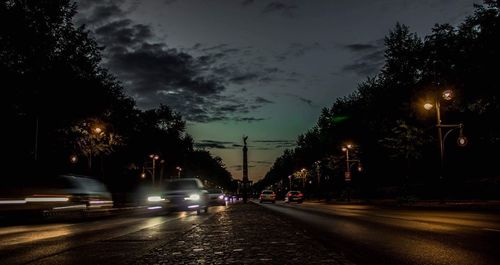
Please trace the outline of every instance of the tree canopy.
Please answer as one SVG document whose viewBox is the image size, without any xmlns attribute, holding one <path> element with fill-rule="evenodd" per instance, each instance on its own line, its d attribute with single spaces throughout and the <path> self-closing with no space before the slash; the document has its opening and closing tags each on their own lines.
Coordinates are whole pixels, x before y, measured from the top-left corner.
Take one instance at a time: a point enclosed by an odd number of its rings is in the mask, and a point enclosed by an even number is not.
<svg viewBox="0 0 500 265">
<path fill-rule="evenodd" d="M 433 198 L 442 192 L 443 186 L 437 185 L 440 174 L 445 176 L 444 184 L 450 196 L 486 198 L 498 196 L 498 184 L 490 185 L 498 182 L 498 168 L 489 166 L 497 163 L 499 158 L 491 155 L 499 148 L 500 128 L 498 121 L 500 117 L 499 91 L 497 79 L 500 41 L 500 1 L 490 0 L 475 6 L 475 11 L 456 27 L 449 24 L 436 24 L 429 35 L 422 38 L 411 32 L 408 26 L 397 23 L 385 38 L 385 63 L 377 75 L 368 78 L 358 86 L 357 90 L 346 97 L 337 99 L 330 108 L 323 109 L 316 125 L 306 133 L 298 137 L 296 147 L 283 153 L 256 187 L 260 188 L 272 186 L 277 189 L 285 189 L 288 184 L 287 176 L 305 167 L 312 173 L 316 161 L 321 161 L 322 188 L 326 187 L 340 197 L 340 189 L 345 185 L 344 176 L 346 169 L 345 156 L 340 148 L 350 142 L 357 147 L 356 159 L 360 159 L 364 171 L 353 177 L 352 185 L 360 197 L 385 196 L 386 190 L 395 189 L 391 196 L 397 195 L 404 181 L 414 188 L 413 193 L 419 196 Z M 449 134 L 445 143 L 444 169 L 441 174 L 435 109 L 426 113 L 423 107 L 424 101 L 438 97 L 445 89 L 451 89 L 454 95 L 453 100 L 441 103 L 441 117 L 443 124 L 464 124 L 463 132 L 470 139 L 467 147 L 457 147 L 456 140 L 458 134 L 455 130 Z M 313 181 L 309 187 L 314 190 L 315 185 Z"/>
<path fill-rule="evenodd" d="M 197 176 L 216 185 L 227 187 L 231 184 L 231 176 L 219 159 L 206 152 L 194 151 L 192 138 L 185 130 L 185 122 L 181 116 L 166 105 L 150 110 L 140 110 L 133 99 L 126 95 L 120 82 L 102 66 L 102 49 L 84 26 L 78 27 L 72 21 L 78 7 L 71 0 L 41 1 L 1 0 L 0 5 L 0 74 L 2 78 L 5 134 L 9 145 L 3 150 L 8 174 L 25 175 L 45 171 L 40 168 L 56 172 L 71 172 L 98 175 L 114 189 L 123 190 L 151 179 L 140 179 L 141 170 L 151 167 L 149 154 L 157 154 L 163 162 L 155 173 L 165 178 L 175 175 L 175 167 L 192 166 Z"/>
</svg>

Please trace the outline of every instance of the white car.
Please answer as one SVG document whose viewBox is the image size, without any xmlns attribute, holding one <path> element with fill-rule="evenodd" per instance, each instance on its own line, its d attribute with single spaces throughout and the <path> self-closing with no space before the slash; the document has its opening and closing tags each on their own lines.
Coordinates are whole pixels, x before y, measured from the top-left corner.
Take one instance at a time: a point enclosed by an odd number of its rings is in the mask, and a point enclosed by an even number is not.
<svg viewBox="0 0 500 265">
<path fill-rule="evenodd" d="M 275 203 L 276 199 L 276 195 L 274 191 L 270 190 L 263 190 L 260 195 L 259 199 L 260 203 L 265 202 L 270 202 Z"/>
<path fill-rule="evenodd" d="M 209 205 L 224 205 L 226 204 L 225 199 L 225 195 L 222 189 L 208 189 L 209 203 Z"/>
<path fill-rule="evenodd" d="M 209 202 L 208 192 L 205 188 L 200 180 L 196 178 L 184 178 L 180 179 L 176 179 L 167 181 L 160 191 L 150 194 L 147 198 L 148 209 L 158 209 L 160 208 L 168 210 L 181 211 L 189 211 L 196 210 L 199 215 L 203 209 L 206 212 L 208 212 L 208 200 Z"/>
</svg>

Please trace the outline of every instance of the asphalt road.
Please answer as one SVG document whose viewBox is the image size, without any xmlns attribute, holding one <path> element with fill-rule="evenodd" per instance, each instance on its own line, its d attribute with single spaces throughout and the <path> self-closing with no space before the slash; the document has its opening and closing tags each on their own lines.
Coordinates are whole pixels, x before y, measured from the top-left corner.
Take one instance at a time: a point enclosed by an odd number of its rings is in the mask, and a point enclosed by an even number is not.
<svg viewBox="0 0 500 265">
<path fill-rule="evenodd" d="M 270 204 L 260 204 L 265 207 L 295 219 L 315 232 L 317 237 L 334 250 L 343 254 L 350 260 L 358 264 L 500 264 L 500 213 L 490 212 L 459 211 L 447 210 L 395 209 L 356 205 L 336 205 L 315 203 L 293 204 L 289 205 L 282 202 L 276 202 L 276 205 Z"/>
<path fill-rule="evenodd" d="M 31 223 L 23 225 L 0 225 L 0 264 L 57 264 L 61 265 L 68 264 L 127 264 L 161 244 L 164 244 L 166 239 L 175 237 L 189 230 L 194 226 L 205 221 L 216 212 L 225 209 L 221 207 L 211 207 L 208 214 L 196 215 L 196 212 L 181 212 L 157 215 L 145 214 L 143 210 L 128 211 L 127 213 L 109 217 L 99 217 L 88 220 L 54 221 L 46 223 Z"/>
</svg>

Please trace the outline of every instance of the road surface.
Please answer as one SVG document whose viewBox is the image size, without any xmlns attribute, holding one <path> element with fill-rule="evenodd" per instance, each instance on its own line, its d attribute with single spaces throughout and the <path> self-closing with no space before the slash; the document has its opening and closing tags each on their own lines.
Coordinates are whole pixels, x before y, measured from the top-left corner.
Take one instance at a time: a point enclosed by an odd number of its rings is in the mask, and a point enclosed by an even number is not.
<svg viewBox="0 0 500 265">
<path fill-rule="evenodd" d="M 23 225 L 0 225 L 0 264 L 57 264 L 61 265 L 68 264 L 127 264 L 161 244 L 170 238 L 174 238 L 206 220 L 215 213 L 224 209 L 223 205 L 220 207 L 211 207 L 208 214 L 196 215 L 196 212 L 180 212 L 163 215 L 156 215 L 146 214 L 141 210 L 111 217 L 103 217 L 90 220 L 54 222 L 46 223 L 34 223 Z"/>
<path fill-rule="evenodd" d="M 276 204 L 260 204 L 267 208 L 293 218 L 313 229 L 325 244 L 344 255 L 350 260 L 358 264 L 499 264 L 500 258 L 500 213 L 490 212 L 483 212 L 443 210 L 393 209 L 359 205 L 337 205 L 317 203 L 291 204 L 276 201 Z"/>
</svg>

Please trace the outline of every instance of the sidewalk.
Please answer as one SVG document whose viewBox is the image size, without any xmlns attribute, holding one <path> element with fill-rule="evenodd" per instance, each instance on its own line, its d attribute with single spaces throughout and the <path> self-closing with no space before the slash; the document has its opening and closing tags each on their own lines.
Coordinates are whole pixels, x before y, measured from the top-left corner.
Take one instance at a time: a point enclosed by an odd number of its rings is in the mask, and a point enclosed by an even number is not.
<svg viewBox="0 0 500 265">
<path fill-rule="evenodd" d="M 206 222 L 194 227 L 182 236 L 166 241 L 164 245 L 143 256 L 133 264 L 265 264 L 351 264 L 341 256 L 333 252 L 314 239 L 305 231 L 291 221 L 260 206 L 252 203 L 238 203 L 228 206 L 226 210 L 215 214 Z"/>
</svg>

